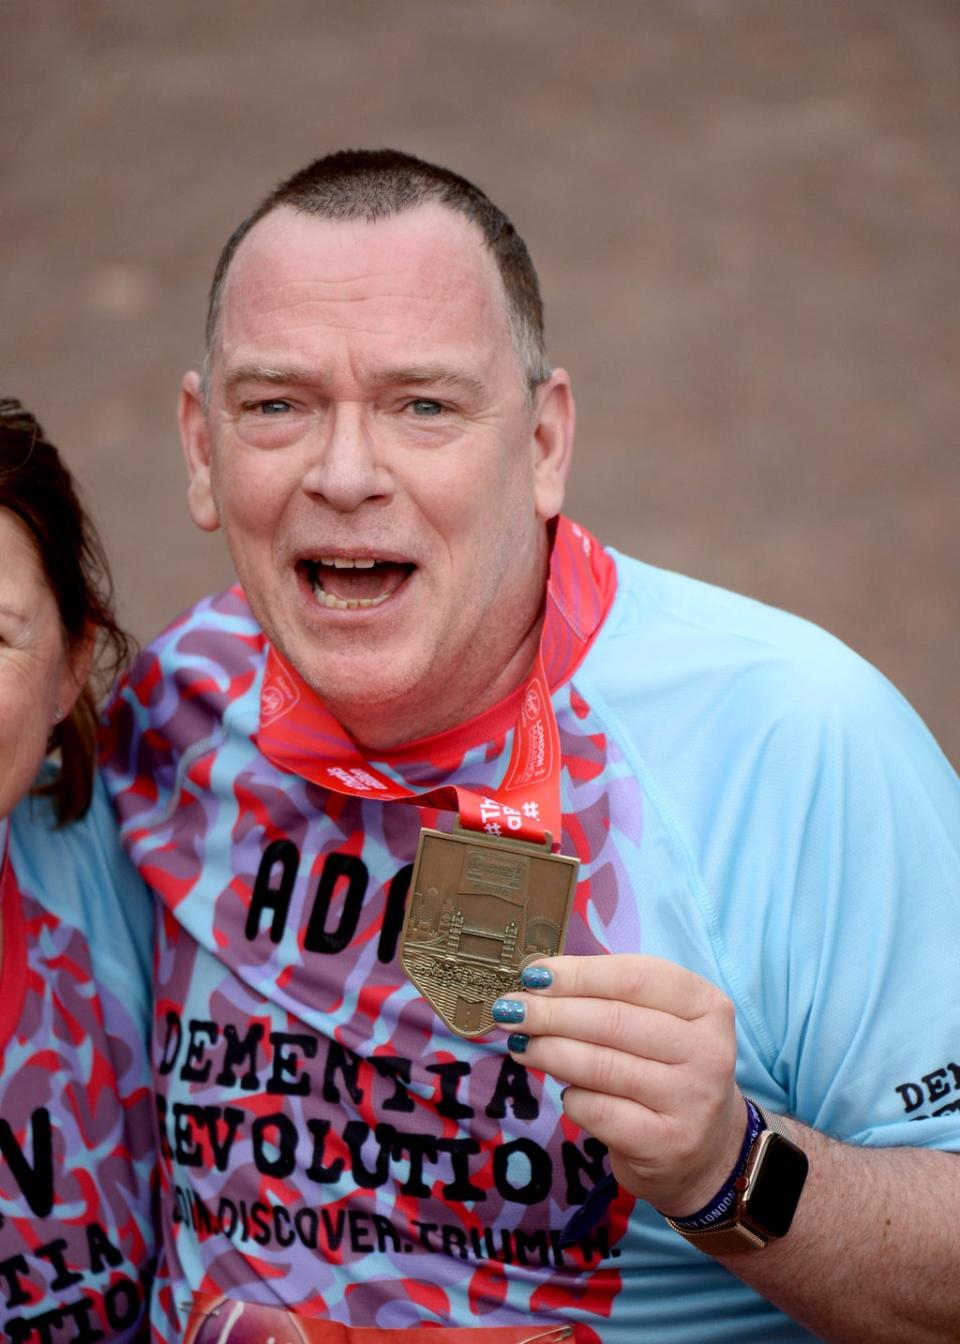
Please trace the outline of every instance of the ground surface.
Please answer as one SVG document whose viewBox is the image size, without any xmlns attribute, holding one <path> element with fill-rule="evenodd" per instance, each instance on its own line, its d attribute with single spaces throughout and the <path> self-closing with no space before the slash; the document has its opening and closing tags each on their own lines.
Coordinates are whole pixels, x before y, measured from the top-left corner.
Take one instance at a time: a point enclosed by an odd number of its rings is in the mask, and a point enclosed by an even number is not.
<svg viewBox="0 0 960 1344">
<path fill-rule="evenodd" d="M 124 618 L 141 638 L 230 572 L 221 548 L 187 523 L 173 413 L 179 374 L 199 351 L 204 291 L 221 241 L 254 201 L 278 179 L 317 154 L 342 145 L 395 144 L 454 166 L 486 187 L 526 234 L 546 288 L 551 355 L 573 371 L 580 409 L 579 453 L 569 511 L 621 548 L 800 612 L 827 626 L 878 664 L 916 704 L 954 760 L 959 760 L 960 370 L 960 9 L 953 0 L 300 0 L 166 0 L 6 0 L 0 67 L 0 148 L 2 152 L 0 384 L 36 409 L 82 479 L 110 546 Z"/>
</svg>

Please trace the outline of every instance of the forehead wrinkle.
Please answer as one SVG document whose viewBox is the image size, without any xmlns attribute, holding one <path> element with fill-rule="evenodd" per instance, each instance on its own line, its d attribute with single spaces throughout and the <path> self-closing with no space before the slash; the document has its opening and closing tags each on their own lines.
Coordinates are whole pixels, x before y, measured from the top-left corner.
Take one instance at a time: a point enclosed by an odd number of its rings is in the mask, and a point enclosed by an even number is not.
<svg viewBox="0 0 960 1344">
<path fill-rule="evenodd" d="M 417 331 L 410 359 L 411 367 L 457 366 L 467 323 L 486 349 L 473 349 L 471 363 L 479 359 L 485 371 L 505 351 L 515 360 L 517 352 L 501 276 L 489 256 L 481 249 L 436 270 L 420 254 L 394 260 L 376 256 L 357 259 L 348 244 L 333 263 L 344 262 L 344 272 L 333 276 L 311 268 L 306 275 L 289 270 L 275 248 L 256 248 L 231 275 L 220 323 L 219 355 L 262 356 L 266 369 L 310 376 L 312 369 L 301 367 L 314 356 L 312 334 L 325 328 L 339 339 L 354 337 L 391 340 L 393 320 L 414 314 Z M 425 347 L 438 339 L 443 343 L 435 351 Z M 308 344 L 296 349 L 302 336 Z M 287 353 L 296 369 L 287 366 Z"/>
<path fill-rule="evenodd" d="M 350 338 L 393 339 L 398 335 L 392 326 L 394 314 L 392 307 L 378 306 L 368 297 L 358 297 L 331 302 L 320 299 L 305 299 L 294 305 L 278 302 L 252 313 L 248 310 L 228 315 L 223 323 L 218 345 L 224 354 L 232 348 L 255 347 L 279 341 L 283 345 L 302 334 L 308 340 L 324 332 Z M 460 333 L 445 331 L 444 325 L 450 306 L 442 301 L 425 299 L 415 301 L 419 324 L 417 338 L 427 341 L 434 338 L 434 333 L 442 341 L 458 344 L 462 338 Z M 395 298 L 396 309 L 402 316 L 411 304 L 410 296 L 403 295 Z M 485 326 L 487 315 L 481 315 L 481 324 Z M 506 340 L 510 339 L 505 322 L 504 333 Z"/>
<path fill-rule="evenodd" d="M 270 268 L 278 265 L 276 257 L 268 253 L 265 257 L 254 255 L 248 258 L 242 274 L 234 276 L 225 293 L 223 307 L 225 315 L 236 302 L 242 309 L 250 303 L 237 295 L 246 287 L 263 315 L 271 315 L 280 310 L 309 303 L 346 305 L 383 302 L 416 302 L 422 306 L 443 307 L 449 303 L 451 294 L 459 296 L 469 290 L 474 301 L 487 311 L 506 304 L 501 279 L 495 267 L 490 275 L 486 266 L 456 264 L 438 270 L 418 259 L 410 265 L 385 261 L 379 266 L 359 267 L 344 275 L 330 276 L 320 272 L 303 275 L 271 275 Z M 384 286 L 370 294 L 369 283 L 379 279 Z M 430 288 L 424 288 L 425 278 Z"/>
<path fill-rule="evenodd" d="M 431 256 L 424 254 L 422 244 L 425 237 L 447 254 L 445 272 L 472 273 L 478 281 L 499 278 L 499 269 L 481 235 L 465 219 L 466 236 L 457 238 L 457 213 L 450 212 L 447 219 L 455 224 L 453 237 L 444 227 L 438 240 L 435 228 L 419 228 L 397 238 L 395 226 L 412 217 L 413 212 L 403 212 L 361 231 L 350 230 L 350 221 L 338 221 L 295 214 L 283 219 L 284 211 L 275 211 L 261 220 L 240 244 L 230 270 L 231 278 L 242 276 L 246 281 L 261 268 L 272 269 L 282 283 L 291 237 L 301 271 L 296 282 L 355 283 L 403 273 L 436 275 Z"/>
<path fill-rule="evenodd" d="M 500 270 L 476 226 L 441 204 L 430 203 L 382 220 L 317 220 L 284 205 L 261 219 L 240 246 L 226 276 L 218 326 L 222 327 L 228 311 L 237 301 L 241 323 L 250 318 L 258 305 L 265 304 L 267 317 L 290 303 L 275 294 L 293 290 L 293 303 L 310 302 L 295 291 L 314 286 L 313 302 L 361 303 L 384 299 L 422 300 L 437 313 L 469 290 L 485 322 L 499 315 L 511 346 L 516 346 L 511 307 Z M 374 283 L 386 286 L 380 295 L 349 293 L 349 289 Z M 433 244 L 425 254 L 424 237 Z M 274 289 L 274 303 L 268 301 L 269 290 Z M 436 265 L 438 252 L 444 264 Z M 312 260 L 308 253 L 317 246 Z"/>
<path fill-rule="evenodd" d="M 340 294 L 328 296 L 305 294 L 301 297 L 285 297 L 271 288 L 268 300 L 257 303 L 252 312 L 249 305 L 240 307 L 237 312 L 228 312 L 226 326 L 238 323 L 242 326 L 249 321 L 275 318 L 280 315 L 287 315 L 289 319 L 299 312 L 301 325 L 336 325 L 330 316 L 338 311 L 350 312 L 361 311 L 366 308 L 383 306 L 385 317 L 389 317 L 397 306 L 402 305 L 401 313 L 411 306 L 424 315 L 424 321 L 435 322 L 449 311 L 449 293 L 416 293 L 404 289 L 372 295 L 368 293 Z M 493 310 L 485 296 L 480 311 L 484 317 Z M 462 294 L 463 289 L 459 287 L 456 292 Z M 313 318 L 307 314 L 315 311 Z"/>
<path fill-rule="evenodd" d="M 438 267 L 432 252 L 425 255 L 418 246 L 405 255 L 357 257 L 344 252 L 338 258 L 290 256 L 276 244 L 266 245 L 265 240 L 259 240 L 259 245 L 248 252 L 238 252 L 225 292 L 225 297 L 234 289 L 246 285 L 256 289 L 267 286 L 279 288 L 306 285 L 349 288 L 377 283 L 387 286 L 395 283 L 412 282 L 419 286 L 424 277 L 446 288 L 460 288 L 467 282 L 480 290 L 503 293 L 499 269 L 487 254 L 444 255 L 442 267 Z"/>
<path fill-rule="evenodd" d="M 489 289 L 489 281 L 472 266 L 448 264 L 441 271 L 419 259 L 414 265 L 400 262 L 386 263 L 379 267 L 366 267 L 342 274 L 331 275 L 322 270 L 306 274 L 284 275 L 282 271 L 271 280 L 260 280 L 256 273 L 270 265 L 271 257 L 265 263 L 251 264 L 246 282 L 254 287 L 290 288 L 305 286 L 335 287 L 349 289 L 367 285 L 372 281 L 381 282 L 385 287 L 377 293 L 389 292 L 390 285 L 412 282 L 419 287 L 423 277 L 428 276 L 432 283 L 441 285 L 445 288 L 461 288 L 465 281 L 469 281 L 479 290 Z"/>
<path fill-rule="evenodd" d="M 227 324 L 218 344 L 226 365 L 225 386 L 231 386 L 247 377 L 262 376 L 263 381 L 276 382 L 286 375 L 310 382 L 315 365 L 303 362 L 299 355 L 310 354 L 310 338 L 319 331 L 349 338 L 366 337 L 395 344 L 398 334 L 387 326 L 358 323 L 354 314 L 331 312 L 330 306 L 319 301 L 322 312 L 314 315 L 300 310 L 296 322 L 288 305 L 278 305 L 270 311 L 273 315 L 282 313 L 289 319 L 280 324 L 272 325 L 264 332 L 245 315 L 234 323 L 232 332 Z M 464 331 L 445 331 L 444 322 L 448 309 L 443 303 L 425 303 L 426 310 L 415 335 L 406 339 L 404 344 L 424 347 L 411 350 L 412 359 L 409 365 L 386 365 L 390 368 L 431 369 L 471 377 L 468 371 L 457 366 L 465 353 L 471 363 L 487 366 L 499 348 L 499 341 L 484 338 L 480 348 L 464 349 Z M 509 333 L 505 328 L 504 348 L 514 351 Z M 300 333 L 307 338 L 305 345 L 297 348 Z M 235 369 L 230 369 L 231 360 L 239 356 L 240 361 Z M 304 301 L 297 306 L 303 311 L 309 301 Z M 256 357 L 264 346 L 262 361 Z M 262 311 L 257 316 L 271 315 Z"/>
</svg>

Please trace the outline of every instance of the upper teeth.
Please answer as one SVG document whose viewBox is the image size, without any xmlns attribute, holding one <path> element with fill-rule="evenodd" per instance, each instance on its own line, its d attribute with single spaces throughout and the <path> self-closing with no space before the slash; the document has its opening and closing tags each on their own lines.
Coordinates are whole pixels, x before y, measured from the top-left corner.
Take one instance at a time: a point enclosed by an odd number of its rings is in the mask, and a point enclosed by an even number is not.
<svg viewBox="0 0 960 1344">
<path fill-rule="evenodd" d="M 355 557 L 331 556 L 320 558 L 320 563 L 324 565 L 339 568 L 371 568 L 377 563 L 373 557 Z"/>
</svg>

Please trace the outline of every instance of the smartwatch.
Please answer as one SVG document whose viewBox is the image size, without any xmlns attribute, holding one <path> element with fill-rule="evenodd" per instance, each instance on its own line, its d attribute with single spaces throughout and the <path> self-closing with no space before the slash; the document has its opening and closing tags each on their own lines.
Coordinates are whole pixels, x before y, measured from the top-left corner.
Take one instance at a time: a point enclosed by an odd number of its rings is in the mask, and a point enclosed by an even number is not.
<svg viewBox="0 0 960 1344">
<path fill-rule="evenodd" d="M 710 1255 L 730 1255 L 763 1248 L 770 1240 L 782 1238 L 789 1231 L 805 1182 L 809 1166 L 806 1153 L 787 1137 L 779 1117 L 767 1114 L 753 1101 L 764 1125 L 751 1146 L 743 1172 L 735 1181 L 736 1197 L 731 1216 L 709 1228 L 688 1230 L 667 1216 L 666 1222 L 687 1241 Z"/>
</svg>

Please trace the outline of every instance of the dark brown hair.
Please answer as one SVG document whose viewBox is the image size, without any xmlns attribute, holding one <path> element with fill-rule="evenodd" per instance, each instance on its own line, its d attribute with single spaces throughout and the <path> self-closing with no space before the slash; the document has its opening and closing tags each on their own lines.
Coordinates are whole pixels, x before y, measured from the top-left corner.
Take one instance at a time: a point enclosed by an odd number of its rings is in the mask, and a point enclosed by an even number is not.
<svg viewBox="0 0 960 1344">
<path fill-rule="evenodd" d="M 98 536 L 79 499 L 73 480 L 34 416 L 13 399 L 0 399 L 0 507 L 15 515 L 31 534 L 47 582 L 55 599 L 67 650 L 76 651 L 92 633 L 98 640 L 93 673 L 66 719 L 54 728 L 50 741 L 51 750 L 59 749 L 60 767 L 56 777 L 39 791 L 52 796 L 60 825 L 81 817 L 91 804 L 96 748 L 97 699 L 131 655 L 133 644 L 117 624 L 113 612 L 113 591 L 105 554 Z"/>
<path fill-rule="evenodd" d="M 204 387 L 207 392 L 209 367 L 227 272 L 238 246 L 258 221 L 282 205 L 327 220 L 365 219 L 373 222 L 433 201 L 461 214 L 477 226 L 496 263 L 505 289 L 510 330 L 529 392 L 551 376 L 545 347 L 542 302 L 537 275 L 525 244 L 506 215 L 475 185 L 449 170 L 395 149 L 341 151 L 319 158 L 278 185 L 234 231 L 221 252 L 211 286 L 206 329 L 207 354 Z"/>
</svg>

